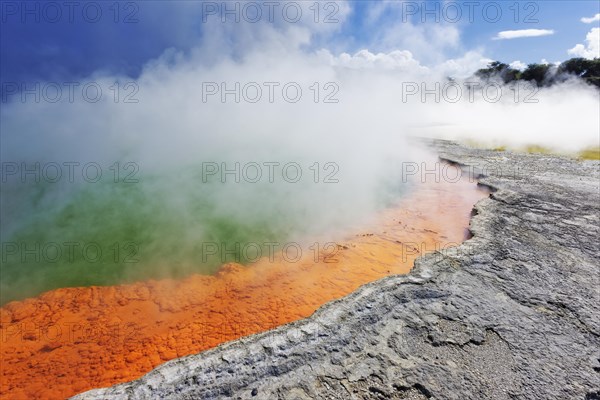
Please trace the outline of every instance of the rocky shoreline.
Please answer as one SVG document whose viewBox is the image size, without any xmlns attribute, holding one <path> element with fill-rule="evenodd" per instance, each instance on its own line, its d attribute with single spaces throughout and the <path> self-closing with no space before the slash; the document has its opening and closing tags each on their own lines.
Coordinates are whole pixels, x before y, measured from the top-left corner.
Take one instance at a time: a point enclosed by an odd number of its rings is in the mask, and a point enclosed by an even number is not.
<svg viewBox="0 0 600 400">
<path fill-rule="evenodd" d="M 208 351 L 167 362 L 138 380 L 77 395 L 75 399 L 150 399 L 161 398 L 198 399 L 228 398 L 241 399 L 511 399 L 600 399 L 600 240 L 600 162 L 583 162 L 555 156 L 518 154 L 467 148 L 446 140 L 431 143 L 443 160 L 460 164 L 479 177 L 479 183 L 491 187 L 494 193 L 476 204 L 470 228 L 474 237 L 458 247 L 420 257 L 411 274 L 386 278 L 366 285 L 350 295 L 324 305 L 310 317 L 267 332 L 230 342 Z"/>
</svg>

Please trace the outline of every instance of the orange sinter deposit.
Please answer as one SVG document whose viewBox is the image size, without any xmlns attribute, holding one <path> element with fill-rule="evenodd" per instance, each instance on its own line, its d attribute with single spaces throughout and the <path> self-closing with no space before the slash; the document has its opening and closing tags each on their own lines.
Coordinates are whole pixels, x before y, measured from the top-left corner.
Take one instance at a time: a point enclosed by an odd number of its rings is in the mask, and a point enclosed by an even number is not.
<svg viewBox="0 0 600 400">
<path fill-rule="evenodd" d="M 374 223 L 335 241 L 329 247 L 322 240 L 315 255 L 308 243 L 301 259 L 295 262 L 287 261 L 277 252 L 273 258 L 263 258 L 248 266 L 226 263 L 215 276 L 194 275 L 182 280 L 153 280 L 118 286 L 65 288 L 49 291 L 38 297 L 9 303 L 1 309 L 1 399 L 55 399 L 64 398 L 92 388 L 108 386 L 138 378 L 165 361 L 205 350 L 231 340 L 309 316 L 324 303 L 351 293 L 363 284 L 389 275 L 406 273 L 412 268 L 415 258 L 424 253 L 449 247 L 465 240 L 472 206 L 488 194 L 465 176 L 459 182 L 433 181 L 414 185 L 414 190 L 395 206 L 382 212 Z"/>
</svg>

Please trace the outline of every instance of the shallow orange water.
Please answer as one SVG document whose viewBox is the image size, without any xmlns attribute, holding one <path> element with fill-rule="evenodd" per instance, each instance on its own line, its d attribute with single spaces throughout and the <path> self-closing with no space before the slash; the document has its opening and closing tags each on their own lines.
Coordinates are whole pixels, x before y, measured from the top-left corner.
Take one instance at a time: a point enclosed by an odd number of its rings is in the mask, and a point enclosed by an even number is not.
<svg viewBox="0 0 600 400">
<path fill-rule="evenodd" d="M 204 350 L 230 340 L 261 331 L 311 315 L 322 304 L 350 293 L 363 284 L 393 274 L 407 273 L 412 267 L 415 258 L 422 254 L 456 245 L 465 239 L 472 205 L 488 194 L 466 178 L 458 182 L 430 181 L 415 185 L 415 191 L 394 207 L 384 211 L 374 223 L 346 236 L 318 241 L 318 252 L 309 244 L 301 246 L 303 257 L 296 262 L 286 261 L 278 252 L 273 259 L 264 258 L 247 267 L 228 263 L 214 276 L 194 275 L 182 280 L 154 280 L 119 286 L 56 289 L 35 298 L 10 303 L 0 309 L 1 350 L 0 397 L 4 399 L 60 399 L 88 390 L 138 378 L 165 361 Z"/>
</svg>

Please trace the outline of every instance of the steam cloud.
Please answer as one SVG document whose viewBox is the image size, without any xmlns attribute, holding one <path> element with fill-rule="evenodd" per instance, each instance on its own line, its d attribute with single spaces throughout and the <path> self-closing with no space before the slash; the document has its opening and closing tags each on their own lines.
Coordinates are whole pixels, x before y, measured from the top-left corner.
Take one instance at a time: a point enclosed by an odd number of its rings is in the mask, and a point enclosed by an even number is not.
<svg viewBox="0 0 600 400">
<path fill-rule="evenodd" d="M 58 103 L 21 101 L 18 95 L 2 107 L 2 235 L 4 243 L 60 243 L 72 241 L 101 244 L 103 259 L 94 265 L 77 253 L 73 262 L 55 262 L 11 255 L 3 261 L 2 302 L 64 285 L 107 284 L 147 277 L 214 271 L 218 263 L 203 266 L 200 255 L 202 242 L 300 241 L 312 235 L 335 232 L 366 219 L 403 191 L 401 162 L 417 161 L 426 155 L 409 139 L 418 135 L 516 145 L 535 143 L 567 152 L 598 143 L 598 92 L 575 79 L 533 92 L 524 87 L 515 98 L 515 87 L 479 85 L 489 92 L 473 88 L 474 81 L 466 77 L 489 60 L 473 50 L 463 57 L 424 66 L 406 49 L 378 53 L 364 50 L 351 55 L 321 46 L 324 37 L 339 26 L 318 25 L 307 19 L 297 23 L 224 24 L 210 19 L 196 49 L 186 53 L 172 49 L 147 64 L 138 79 L 97 73 L 85 81 L 97 83 L 103 90 L 102 99 L 94 104 L 77 95 L 72 104 L 65 94 Z M 21 174 L 7 175 L 6 164 L 37 163 L 94 162 L 103 167 L 103 179 L 96 183 L 62 178 L 59 183 L 21 181 Z M 257 163 L 262 167 L 262 179 L 254 184 L 242 176 L 238 184 L 230 173 L 222 184 L 221 164 L 231 168 Z M 111 247 L 115 242 L 139 244 L 138 263 L 114 262 Z M 125 163 L 131 162 L 138 166 L 137 183 L 114 183 L 111 167 L 117 161 L 122 175 Z M 291 161 L 301 166 L 302 178 L 293 184 L 281 176 L 281 167 Z M 135 88 L 137 103 L 114 102 L 114 82 L 120 83 L 120 101 Z M 278 162 L 273 183 L 267 180 L 268 162 Z M 343 2 L 338 17 L 343 21 L 350 12 Z M 336 182 L 323 182 L 326 175 L 334 170 Z M 303 94 L 294 103 L 296 90 L 299 86 Z M 247 101 L 256 99 L 257 87 L 262 91 L 258 102 Z M 294 86 L 284 93 L 283 87 L 290 82 Z M 314 163 L 320 174 L 315 184 Z M 235 91 L 221 97 L 223 88 Z M 418 27 L 411 26 L 413 36 L 418 36 Z M 124 84 L 134 82 L 126 91 Z"/>
</svg>

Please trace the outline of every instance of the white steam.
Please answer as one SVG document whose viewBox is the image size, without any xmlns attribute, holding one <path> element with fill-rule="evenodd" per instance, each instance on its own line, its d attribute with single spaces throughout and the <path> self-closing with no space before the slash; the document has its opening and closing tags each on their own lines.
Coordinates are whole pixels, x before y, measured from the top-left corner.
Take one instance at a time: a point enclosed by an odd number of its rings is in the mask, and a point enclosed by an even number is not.
<svg viewBox="0 0 600 400">
<path fill-rule="evenodd" d="M 343 227 L 347 223 L 372 214 L 401 181 L 401 169 L 389 167 L 418 157 L 408 138 L 419 135 L 513 145 L 537 144 L 563 151 L 574 151 L 598 143 L 598 90 L 573 79 L 546 89 L 520 88 L 474 82 L 466 77 L 490 61 L 478 51 L 466 52 L 462 58 L 445 59 L 425 67 L 410 51 L 402 48 L 386 52 L 372 52 L 367 49 L 351 54 L 314 47 L 341 25 L 312 24 L 309 18 L 296 24 L 227 24 L 209 21 L 199 45 L 188 54 L 169 49 L 159 59 L 149 62 L 131 87 L 138 89 L 131 97 L 138 103 L 123 103 L 129 78 L 98 74 L 89 78 L 104 90 L 102 100 L 93 104 L 76 95 L 72 103 L 65 97 L 56 103 L 27 101 L 22 103 L 18 95 L 2 109 L 2 160 L 20 162 L 96 162 L 107 167 L 117 161 L 137 162 L 142 177 L 162 177 L 147 194 L 168 190 L 168 205 L 189 220 L 195 217 L 186 197 L 202 184 L 202 163 L 225 163 L 230 168 L 239 164 L 277 162 L 281 166 L 292 162 L 300 164 L 304 178 L 297 184 L 282 181 L 279 166 L 275 184 L 266 181 L 210 187 L 211 195 L 221 214 L 240 219 L 257 214 L 280 219 L 285 212 L 292 225 L 302 222 L 299 233 Z M 459 37 L 456 27 L 433 28 L 428 31 L 408 24 L 380 35 L 379 41 L 389 46 L 396 36 L 409 32 L 422 51 L 435 50 L 440 43 L 425 49 L 428 37 L 446 37 L 440 42 L 456 48 Z M 350 12 L 344 2 L 337 17 L 343 22 Z M 326 174 L 334 170 L 336 183 L 323 183 Z M 114 82 L 120 83 L 119 103 L 114 101 Z M 318 183 L 314 183 L 314 163 L 319 163 Z M 427 57 L 432 60 L 442 59 L 440 52 Z M 223 88 L 235 91 L 221 97 Z"/>
</svg>

